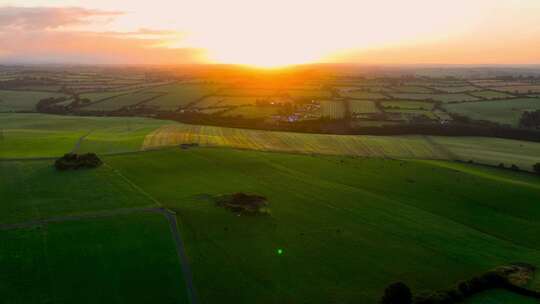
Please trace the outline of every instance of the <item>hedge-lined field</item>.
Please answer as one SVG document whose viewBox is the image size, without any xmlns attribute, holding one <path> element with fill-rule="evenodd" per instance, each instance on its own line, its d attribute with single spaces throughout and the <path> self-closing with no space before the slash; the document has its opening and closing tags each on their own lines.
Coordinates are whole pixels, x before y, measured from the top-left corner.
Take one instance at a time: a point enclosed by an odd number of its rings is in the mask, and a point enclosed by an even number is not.
<svg viewBox="0 0 540 304">
<path fill-rule="evenodd" d="M 44 92 L 22 91 L 12 91 L 0 90 L 0 112 L 18 112 L 16 111 L 34 112 L 37 104 L 41 99 L 53 97 L 67 97 L 66 95 L 58 93 Z"/>
<path fill-rule="evenodd" d="M 493 101 L 473 102 L 445 105 L 445 109 L 451 112 L 463 115 L 474 119 L 491 121 L 516 127 L 519 125 L 519 121 L 523 112 L 526 111 L 532 111 L 540 109 L 540 98 L 522 98 L 518 99 L 498 100 Z"/>
<path fill-rule="evenodd" d="M 534 176 L 488 168 L 434 161 L 430 162 L 287 154 L 210 148 L 190 148 L 105 157 L 107 163 L 165 205 L 176 211 L 182 221 L 181 231 L 185 238 L 200 303 L 377 303 L 385 287 L 391 282 L 404 281 L 416 292 L 427 289 L 441 289 L 499 265 L 519 261 L 540 265 L 540 204 L 540 180 Z M 259 217 L 239 216 L 216 206 L 211 197 L 236 192 L 243 192 L 263 195 L 268 199 L 271 215 Z"/>
</svg>

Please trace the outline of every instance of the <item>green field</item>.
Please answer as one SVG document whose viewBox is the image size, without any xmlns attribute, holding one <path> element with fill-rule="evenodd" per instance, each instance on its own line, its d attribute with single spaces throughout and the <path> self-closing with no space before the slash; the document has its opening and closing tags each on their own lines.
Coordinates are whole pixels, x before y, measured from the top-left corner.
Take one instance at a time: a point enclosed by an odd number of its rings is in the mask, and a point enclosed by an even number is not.
<svg viewBox="0 0 540 304">
<path fill-rule="evenodd" d="M 241 106 L 233 109 L 229 111 L 224 112 L 221 116 L 230 116 L 235 117 L 240 116 L 244 118 L 253 119 L 265 119 L 269 118 L 273 115 L 278 114 L 280 108 L 273 106 Z"/>
<path fill-rule="evenodd" d="M 430 100 L 439 101 L 445 103 L 455 102 L 472 101 L 478 100 L 480 99 L 466 94 L 457 93 L 455 94 L 431 94 L 409 93 L 394 93 L 390 94 L 395 98 L 405 99 L 422 100 Z"/>
<path fill-rule="evenodd" d="M 0 90 L 0 112 L 18 112 L 22 111 L 27 112 L 34 112 L 36 104 L 42 99 L 52 97 L 61 97 L 66 95 L 58 93 L 43 92 L 21 91 L 12 91 Z"/>
<path fill-rule="evenodd" d="M 107 218 L 56 223 L 52 223 L 44 226 L 24 228 L 0 232 L 0 291 L 3 303 L 15 304 L 34 303 L 188 303 L 180 266 L 176 254 L 168 224 L 163 215 L 151 214 L 134 214 Z"/>
<path fill-rule="evenodd" d="M 450 93 L 461 93 L 475 91 L 479 89 L 473 86 L 467 85 L 465 86 L 434 86 L 435 89 L 445 92 Z"/>
<path fill-rule="evenodd" d="M 534 93 L 540 93 L 540 85 L 517 85 L 513 86 L 511 85 L 509 86 L 494 87 L 492 88 L 499 91 L 503 91 L 511 93 L 519 93 L 523 94 Z"/>
<path fill-rule="evenodd" d="M 434 105 L 433 103 L 417 101 L 383 101 L 381 103 L 384 108 L 393 108 L 409 110 L 425 110 L 430 111 L 433 109 Z"/>
<path fill-rule="evenodd" d="M 85 136 L 80 145 L 80 151 L 85 151 L 101 153 L 111 153 L 133 151 L 139 150 L 146 135 L 169 122 L 142 118 L 126 118 L 116 117 L 112 118 L 94 117 L 81 117 L 35 114 L 0 114 L 0 123 L 2 134 L 0 141 L 0 158 L 54 157 L 72 151 L 81 137 Z"/>
<path fill-rule="evenodd" d="M 313 156 L 207 148 L 198 148 L 189 150 L 175 150 L 106 157 L 106 162 L 166 206 L 178 212 L 183 223 L 181 230 L 185 238 L 200 301 L 204 303 L 299 303 L 376 303 L 386 285 L 395 281 L 405 281 L 413 290 L 440 289 L 501 264 L 518 261 L 540 264 L 540 204 L 540 181 L 537 177 L 492 169 L 435 161 L 407 161 L 345 157 Z M 269 217 L 240 217 L 216 206 L 210 197 L 238 191 L 261 194 L 269 198 L 271 213 Z"/>
<path fill-rule="evenodd" d="M 255 97 L 267 97 L 276 94 L 276 90 L 264 88 L 251 88 L 237 87 L 233 87 L 231 88 L 224 88 L 220 90 L 216 93 L 224 96 L 241 96 L 248 97 L 246 96 Z"/>
<path fill-rule="evenodd" d="M 3 127 L 0 149 L 0 158 L 58 157 L 78 147 L 78 152 L 92 152 L 103 154 L 130 152 L 166 147 L 195 142 L 204 145 L 268 151 L 378 157 L 429 159 L 474 160 L 475 162 L 496 165 L 500 163 L 517 165 L 524 170 L 531 170 L 533 164 L 540 161 L 540 144 L 536 143 L 492 138 L 422 136 L 366 136 L 309 134 L 286 132 L 275 132 L 217 127 L 189 125 L 151 119 L 114 117 L 109 118 L 60 116 L 37 114 L 0 114 L 0 123 Z M 251 118 L 260 113 L 260 107 L 253 109 L 244 106 L 222 115 L 244 115 Z M 337 101 L 331 104 L 337 107 Z"/>
<path fill-rule="evenodd" d="M 193 107 L 198 108 L 217 107 L 238 106 L 255 105 L 258 100 L 264 100 L 263 98 L 259 97 L 236 96 L 232 97 L 226 96 L 209 96 L 196 103 Z"/>
<path fill-rule="evenodd" d="M 36 228 L 26 227 L 0 231 L 0 282 L 0 290 L 11 303 L 149 303 L 187 303 L 185 285 L 168 223 L 162 215 L 138 212 L 106 215 L 117 210 L 161 206 L 175 211 L 193 275 L 193 281 L 200 303 L 375 303 L 390 282 L 404 281 L 416 292 L 428 289 L 441 289 L 499 265 L 519 261 L 540 265 L 540 180 L 535 175 L 443 160 L 459 159 L 489 164 L 515 164 L 526 170 L 540 160 L 540 143 L 488 138 L 417 136 L 367 136 L 304 134 L 190 125 L 142 118 L 100 118 L 26 114 L 1 114 L 0 121 L 4 129 L 0 150 L 2 158 L 57 156 L 73 148 L 82 136 L 86 135 L 78 146 L 80 152 L 98 152 L 105 164 L 98 169 L 60 172 L 52 167 L 53 160 L 0 160 L 0 225 L 41 219 L 71 217 Z M 271 215 L 267 217 L 238 216 L 216 206 L 213 197 L 234 192 L 262 194 L 269 199 Z M 175 147 L 182 143 L 198 143 L 204 147 L 185 149 Z M 86 218 L 95 211 L 107 217 Z"/>
<path fill-rule="evenodd" d="M 350 110 L 351 108 L 351 113 L 361 113 L 359 114 L 366 113 L 378 113 L 380 109 L 378 109 L 373 101 L 365 100 L 349 100 Z"/>
<path fill-rule="evenodd" d="M 432 89 L 427 87 L 421 86 L 411 86 L 405 85 L 407 86 L 397 86 L 393 87 L 394 91 L 400 92 L 403 93 L 432 93 L 433 91 Z"/>
<path fill-rule="evenodd" d="M 330 91 L 317 89 L 287 89 L 289 90 L 284 90 L 279 93 L 284 94 L 294 99 L 326 99 L 331 97 L 332 95 Z"/>
<path fill-rule="evenodd" d="M 41 161 L 0 161 L 0 192 L 2 199 L 0 206 L 0 223 L 11 223 L 62 215 L 69 215 L 102 210 L 112 210 L 121 208 L 147 206 L 153 204 L 131 184 L 122 178 L 117 172 L 106 166 L 95 170 L 58 173 L 54 168 L 52 159 Z"/>
<path fill-rule="evenodd" d="M 466 304 L 537 304 L 539 301 L 533 298 L 526 297 L 513 293 L 503 290 L 492 290 L 494 291 L 489 291 L 476 295 L 462 303 Z"/>
<path fill-rule="evenodd" d="M 532 170 L 532 165 L 540 161 L 540 143 L 491 138 L 462 137 L 414 136 L 358 136 L 307 134 L 287 132 L 276 132 L 178 124 L 172 124 L 161 127 L 146 137 L 143 144 L 143 149 L 151 149 L 178 145 L 182 143 L 196 143 L 207 146 L 229 147 L 252 150 L 341 155 L 350 155 L 372 157 L 381 157 L 417 159 L 444 159 L 468 161 L 473 160 L 479 163 L 494 165 L 501 163 L 514 164 L 525 170 Z"/>
<path fill-rule="evenodd" d="M 485 90 L 487 91 L 483 91 L 471 92 L 470 95 L 486 99 L 495 99 L 512 98 L 513 96 L 509 94 L 495 91 L 491 91 Z"/>
<path fill-rule="evenodd" d="M 476 120 L 486 120 L 517 127 L 523 111 L 536 110 L 540 109 L 540 98 L 522 98 L 520 99 L 514 99 L 490 101 L 478 102 L 473 102 L 445 105 L 445 109 L 448 111 L 466 116 Z"/>
<path fill-rule="evenodd" d="M 125 94 L 112 98 L 83 107 L 84 110 L 91 111 L 111 111 L 118 110 L 122 108 L 131 106 L 151 99 L 160 96 L 160 93 L 150 92 L 141 92 L 138 91 Z"/>
<path fill-rule="evenodd" d="M 324 117 L 335 119 L 340 119 L 344 117 L 345 115 L 345 110 L 344 106 L 343 101 L 333 100 L 325 100 L 320 102 L 321 110 L 321 116 Z"/>
<path fill-rule="evenodd" d="M 150 88 L 144 91 L 153 93 L 164 94 L 164 95 L 145 104 L 148 106 L 155 106 L 162 110 L 169 110 L 173 111 L 181 107 L 187 106 L 189 104 L 197 101 L 203 97 L 213 94 L 218 91 L 219 86 L 212 84 L 183 84 L 175 84 L 157 87 L 158 88 Z"/>
<path fill-rule="evenodd" d="M 376 92 L 356 91 L 345 91 L 347 92 L 342 92 L 339 94 L 343 97 L 361 99 L 386 99 L 385 95 Z"/>
<path fill-rule="evenodd" d="M 104 92 L 98 92 L 84 93 L 79 95 L 81 99 L 88 99 L 92 102 L 97 102 L 103 100 L 110 99 L 118 96 L 119 97 L 128 94 L 132 93 L 134 92 L 126 91 L 108 91 Z"/>
</svg>

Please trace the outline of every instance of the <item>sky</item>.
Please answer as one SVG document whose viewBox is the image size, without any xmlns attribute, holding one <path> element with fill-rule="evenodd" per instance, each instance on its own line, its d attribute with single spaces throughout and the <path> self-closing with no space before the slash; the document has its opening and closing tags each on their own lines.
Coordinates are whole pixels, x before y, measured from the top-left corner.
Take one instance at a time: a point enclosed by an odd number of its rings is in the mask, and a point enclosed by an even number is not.
<svg viewBox="0 0 540 304">
<path fill-rule="evenodd" d="M 226 63 L 268 67 L 321 62 L 371 64 L 540 64 L 540 0 L 331 0 L 148 0 L 0 0 L 0 63 L 36 63 L 165 64 Z"/>
</svg>

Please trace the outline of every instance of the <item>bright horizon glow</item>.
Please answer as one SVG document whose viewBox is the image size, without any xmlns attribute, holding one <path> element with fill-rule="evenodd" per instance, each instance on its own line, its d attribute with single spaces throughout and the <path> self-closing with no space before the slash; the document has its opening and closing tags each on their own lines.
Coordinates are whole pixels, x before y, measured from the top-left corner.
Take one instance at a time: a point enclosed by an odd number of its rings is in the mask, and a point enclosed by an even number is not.
<svg viewBox="0 0 540 304">
<path fill-rule="evenodd" d="M 337 0 L 333 1 L 289 0 L 234 0 L 224 1 L 202 0 L 163 0 L 145 1 L 95 0 L 83 3 L 79 0 L 24 0 L 0 0 L 0 45 L 0 61 L 54 61 L 116 63 L 219 63 L 247 65 L 260 68 L 276 68 L 292 65 L 323 62 L 379 64 L 413 64 L 417 63 L 466 64 L 527 64 L 540 63 L 540 22 L 540 0 L 457 0 L 447 1 L 413 0 L 406 1 L 392 0 Z M 51 9 L 44 13 L 43 8 Z"/>
</svg>

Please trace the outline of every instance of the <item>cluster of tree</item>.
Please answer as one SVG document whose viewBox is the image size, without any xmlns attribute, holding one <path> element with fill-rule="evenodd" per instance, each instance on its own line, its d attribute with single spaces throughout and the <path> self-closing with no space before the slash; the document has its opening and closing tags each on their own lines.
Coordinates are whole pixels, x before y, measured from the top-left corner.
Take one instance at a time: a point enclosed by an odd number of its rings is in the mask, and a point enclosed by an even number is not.
<svg viewBox="0 0 540 304">
<path fill-rule="evenodd" d="M 535 110 L 537 111 L 527 111 L 523 113 L 520 119 L 520 126 L 526 128 L 540 128 L 540 110 Z"/>
<path fill-rule="evenodd" d="M 216 202 L 218 205 L 230 210 L 233 212 L 238 213 L 249 215 L 260 215 L 269 214 L 268 203 L 267 199 L 265 197 L 257 195 L 252 195 L 239 192 L 231 195 L 224 195 L 217 198 Z"/>
<path fill-rule="evenodd" d="M 499 267 L 493 270 L 465 281 L 460 282 L 451 288 L 444 290 L 423 293 L 413 297 L 412 293 L 407 285 L 401 282 L 391 284 L 385 290 L 380 302 L 384 304 L 449 304 L 460 303 L 471 296 L 481 292 L 493 289 L 505 289 L 515 293 L 534 298 L 540 299 L 540 292 L 533 291 L 519 286 L 511 279 L 516 276 L 521 277 L 526 276 L 531 277 L 535 270 L 534 266 L 527 264 L 515 264 L 513 265 Z"/>
<path fill-rule="evenodd" d="M 67 100 L 67 97 L 63 96 L 60 97 L 52 97 L 41 99 L 36 105 L 36 110 L 39 112 L 43 112 L 47 113 L 51 111 L 51 109 L 54 109 L 59 108 L 56 110 L 58 110 L 62 109 L 63 111 L 59 113 L 64 113 L 65 110 L 63 106 L 61 107 L 55 105 L 59 103 L 63 102 Z"/>
<path fill-rule="evenodd" d="M 102 165 L 102 161 L 98 157 L 96 154 L 92 153 L 83 154 L 79 155 L 74 153 L 68 153 L 63 156 L 55 161 L 55 168 L 61 171 L 73 169 L 74 170 L 85 168 L 96 168 Z"/>
<path fill-rule="evenodd" d="M 538 175 L 540 175 L 540 163 L 537 163 L 533 165 L 533 171 Z"/>
<path fill-rule="evenodd" d="M 20 87 L 27 86 L 34 86 L 38 85 L 43 86 L 55 85 L 58 83 L 56 80 L 44 77 L 20 77 L 22 78 L 13 79 L 0 82 L 0 89 L 16 89 Z"/>
</svg>

